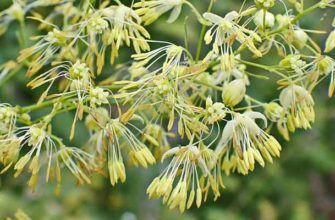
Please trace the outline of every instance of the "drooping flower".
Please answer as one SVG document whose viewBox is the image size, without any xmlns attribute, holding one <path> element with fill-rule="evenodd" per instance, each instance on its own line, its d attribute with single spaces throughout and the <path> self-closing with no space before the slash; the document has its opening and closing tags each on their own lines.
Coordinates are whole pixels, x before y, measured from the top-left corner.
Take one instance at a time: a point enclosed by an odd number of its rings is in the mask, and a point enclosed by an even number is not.
<svg viewBox="0 0 335 220">
<path fill-rule="evenodd" d="M 171 10 L 172 10 L 169 17 L 168 22 L 171 23 L 175 21 L 179 16 L 181 12 L 182 8 L 182 6 L 186 0 L 144 0 L 134 4 L 134 7 L 137 8 L 136 11 L 141 17 L 144 22 L 145 25 L 148 25 L 152 23 L 163 14 Z"/>
<path fill-rule="evenodd" d="M 55 53 L 63 47 L 66 47 L 68 40 L 74 37 L 70 34 L 60 30 L 56 28 L 52 29 L 54 30 L 48 32 L 48 34 L 34 38 L 40 40 L 36 44 L 31 47 L 21 50 L 18 58 L 18 62 L 22 63 L 31 57 L 34 57 L 33 61 L 29 65 L 27 73 L 28 76 L 32 76 L 44 66 L 50 62 L 50 60 Z"/>
<path fill-rule="evenodd" d="M 136 53 L 140 53 L 142 51 L 148 51 L 150 48 L 146 40 L 150 38 L 150 36 L 146 29 L 141 26 L 141 19 L 136 12 L 132 9 L 123 5 L 116 6 L 111 6 L 102 10 L 102 14 L 103 18 L 107 19 L 111 26 L 111 30 L 104 33 L 107 39 L 105 43 L 112 45 L 111 62 L 113 62 L 118 56 L 118 52 L 120 47 L 125 43 L 128 47 L 132 43 L 134 49 Z"/>
<path fill-rule="evenodd" d="M 101 164 L 105 157 L 107 161 L 107 167 L 109 174 L 111 184 L 114 185 L 119 181 L 124 182 L 126 179 L 126 175 L 123 156 L 121 150 L 127 151 L 130 162 L 136 166 L 140 165 L 145 168 L 155 163 L 155 158 L 146 146 L 134 135 L 132 131 L 119 121 L 119 119 L 111 119 L 107 111 L 98 107 L 92 111 L 90 116 L 86 122 L 90 127 L 92 133 L 89 142 L 92 153 L 95 155 L 97 162 Z"/>
<path fill-rule="evenodd" d="M 277 128 L 279 132 L 284 138 L 284 139 L 288 141 L 289 139 L 289 131 L 294 131 L 294 130 L 291 125 L 292 124 L 287 124 L 289 123 L 287 117 L 287 111 L 279 104 L 275 102 L 273 102 L 266 104 L 264 107 L 266 117 L 271 121 L 276 123 L 277 124 Z"/>
<path fill-rule="evenodd" d="M 61 147 L 56 154 L 58 158 L 59 161 L 66 166 L 78 181 L 79 184 L 83 184 L 86 183 L 90 184 L 92 182 L 91 181 L 88 176 L 89 171 L 90 171 L 95 168 L 95 165 L 93 156 L 86 152 L 78 148 L 74 147 L 69 147 L 61 146 Z"/>
<path fill-rule="evenodd" d="M 26 6 L 24 2 L 25 1 L 18 0 L 14 0 L 12 5 L 8 8 L 7 9 L 0 12 L 0 35 L 4 33 L 7 29 L 9 24 L 14 20 L 23 21 L 25 12 L 24 7 Z"/>
<path fill-rule="evenodd" d="M 77 95 L 80 102 L 82 102 L 85 97 L 89 94 L 92 88 L 92 78 L 93 76 L 91 72 L 89 67 L 84 63 L 78 60 L 74 63 L 70 62 L 65 62 L 61 63 L 55 67 L 39 75 L 29 82 L 28 86 L 35 88 L 39 87 L 47 83 L 49 83 L 48 87 L 43 94 L 41 98 L 45 97 L 53 84 L 57 79 L 61 79 L 66 80 L 63 84 L 63 93 L 70 92 L 75 92 Z"/>
<path fill-rule="evenodd" d="M 261 119 L 265 124 L 265 128 L 267 125 L 267 121 L 264 115 L 258 112 L 246 112 L 242 114 L 233 115 L 233 119 L 227 123 L 223 131 L 221 139 L 216 150 L 216 154 L 222 158 L 222 169 L 228 174 L 235 171 L 245 175 L 254 169 L 255 160 L 262 166 L 264 166 L 264 159 L 272 163 L 272 157 L 280 157 L 281 146 L 275 138 L 264 131 L 256 124 L 255 119 Z"/>
<path fill-rule="evenodd" d="M 321 77 L 330 75 L 330 82 L 328 92 L 328 97 L 332 97 L 333 94 L 335 89 L 335 60 L 332 58 L 328 56 L 319 56 L 321 57 L 317 57 L 313 63 L 311 70 L 310 78 L 312 82 L 312 87 L 314 87 L 317 83 L 317 82 L 320 78 Z"/>
<path fill-rule="evenodd" d="M 7 29 L 9 25 L 12 21 L 16 20 L 20 22 L 23 22 L 25 15 L 30 11 L 38 7 L 43 7 L 47 6 L 60 4 L 60 3 L 68 1 L 69 0 L 17 0 L 13 0 L 13 4 L 8 8 L 0 12 L 0 35 L 4 33 Z"/>
<path fill-rule="evenodd" d="M 14 108 L 7 104 L 0 104 L 0 139 L 5 138 L 11 135 L 13 132 L 16 126 L 17 113 L 16 112 Z"/>
<path fill-rule="evenodd" d="M 6 77 L 8 73 L 13 70 L 18 66 L 16 62 L 12 61 L 9 61 L 5 63 L 0 66 L 0 82 Z"/>
<path fill-rule="evenodd" d="M 313 123 L 315 119 L 314 104 L 313 99 L 311 95 L 304 87 L 293 84 L 282 90 L 279 98 L 280 100 L 280 104 L 285 108 L 288 113 L 287 119 L 290 124 L 295 128 L 302 128 L 306 129 L 311 127 L 311 123 Z"/>
<path fill-rule="evenodd" d="M 244 25 L 239 25 L 238 21 L 241 15 L 235 11 L 227 13 L 224 18 L 212 13 L 204 13 L 204 18 L 209 21 L 213 24 L 211 28 L 206 32 L 205 37 L 205 41 L 207 45 L 213 42 L 213 50 L 215 54 L 219 54 L 223 55 L 223 54 L 227 53 L 231 54 L 232 49 L 232 45 L 236 39 L 242 46 L 246 46 L 253 53 L 257 56 L 261 58 L 262 54 L 255 46 L 254 41 L 260 42 L 261 38 L 255 32 L 244 27 Z"/>
<path fill-rule="evenodd" d="M 167 45 L 159 48 L 146 53 L 136 54 L 132 55 L 132 59 L 133 57 L 137 62 L 138 63 L 134 64 L 133 68 L 137 68 L 145 66 L 147 69 L 151 67 L 153 65 L 159 60 L 165 58 L 162 67 L 155 70 L 154 73 L 162 72 L 164 74 L 174 73 L 180 69 L 182 55 L 184 54 L 185 50 L 184 48 L 173 44 L 169 44 Z"/>
<path fill-rule="evenodd" d="M 165 153 L 162 160 L 163 161 L 166 157 L 173 156 L 173 157 L 170 163 L 160 175 L 161 176 L 155 178 L 150 185 L 147 190 L 150 198 L 156 198 L 163 197 L 163 203 L 167 204 L 171 209 L 179 207 L 180 212 L 184 212 L 185 209 L 189 209 L 195 201 L 198 208 L 201 204 L 203 199 L 203 190 L 200 180 L 202 177 L 207 178 L 213 178 L 202 155 L 202 153 L 197 146 L 190 145 L 188 146 L 173 148 Z M 197 170 L 200 168 L 202 173 Z"/>
<path fill-rule="evenodd" d="M 331 51 L 335 48 L 335 30 L 333 30 L 329 35 L 326 41 L 325 48 L 325 52 L 327 53 Z"/>
</svg>

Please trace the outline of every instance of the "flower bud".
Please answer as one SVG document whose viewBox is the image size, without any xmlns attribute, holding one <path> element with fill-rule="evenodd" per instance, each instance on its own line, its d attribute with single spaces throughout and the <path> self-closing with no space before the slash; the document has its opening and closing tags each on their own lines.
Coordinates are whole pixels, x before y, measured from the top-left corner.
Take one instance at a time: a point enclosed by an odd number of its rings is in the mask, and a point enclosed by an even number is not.
<svg viewBox="0 0 335 220">
<path fill-rule="evenodd" d="M 108 28 L 108 22 L 106 20 L 99 16 L 96 17 L 94 17 L 89 20 L 89 25 L 88 23 L 90 30 L 91 30 L 96 33 L 102 34 L 101 33 Z"/>
<path fill-rule="evenodd" d="M 108 102 L 107 98 L 109 94 L 109 93 L 104 91 L 102 88 L 98 87 L 94 88 L 92 88 L 89 93 L 89 99 L 91 107 L 94 107 L 99 106 L 103 104 L 107 104 Z"/>
<path fill-rule="evenodd" d="M 267 9 L 273 7 L 275 3 L 275 0 L 255 0 L 255 4 L 259 7 Z"/>
<path fill-rule="evenodd" d="M 255 25 L 261 28 L 267 28 L 268 27 L 270 28 L 274 26 L 275 22 L 275 18 L 273 14 L 267 11 L 261 10 L 259 10 L 255 15 L 253 20 L 255 24 Z M 265 27 L 264 26 L 264 11 L 265 13 Z"/>
<path fill-rule="evenodd" d="M 222 96 L 224 102 L 227 106 L 231 106 L 232 107 L 236 105 L 242 101 L 246 93 L 246 85 L 244 80 L 242 79 L 236 79 L 225 85 L 223 89 Z"/>
<path fill-rule="evenodd" d="M 69 74 L 71 78 L 71 79 L 76 80 L 81 80 L 88 77 L 89 75 L 89 69 L 85 63 L 82 63 L 78 60 L 69 70 Z"/>
<path fill-rule="evenodd" d="M 335 66 L 335 62 L 331 57 L 327 56 L 324 56 L 316 63 L 318 72 L 322 75 L 327 75 L 332 72 Z"/>
<path fill-rule="evenodd" d="M 299 29 L 300 30 L 294 30 L 293 33 L 293 39 L 292 43 L 296 48 L 300 49 L 304 48 L 309 37 L 303 30 Z"/>
<path fill-rule="evenodd" d="M 284 112 L 284 108 L 277 103 L 276 102 L 272 102 L 266 105 L 265 106 L 265 114 L 267 118 L 274 122 L 276 122 L 283 116 Z"/>
<path fill-rule="evenodd" d="M 327 53 L 334 49 L 335 47 L 335 30 L 333 30 L 329 35 L 326 41 L 325 52 Z"/>
<path fill-rule="evenodd" d="M 51 30 L 53 31 L 49 31 L 47 37 L 46 35 L 46 40 L 51 43 L 53 44 L 57 44 L 63 46 L 67 45 L 66 44 L 66 37 L 65 33 L 59 30 L 55 29 Z"/>
<path fill-rule="evenodd" d="M 279 25 L 279 27 L 284 27 L 290 24 L 292 19 L 294 19 L 290 16 L 288 16 L 279 14 L 279 15 L 276 16 L 276 19 Z"/>
</svg>

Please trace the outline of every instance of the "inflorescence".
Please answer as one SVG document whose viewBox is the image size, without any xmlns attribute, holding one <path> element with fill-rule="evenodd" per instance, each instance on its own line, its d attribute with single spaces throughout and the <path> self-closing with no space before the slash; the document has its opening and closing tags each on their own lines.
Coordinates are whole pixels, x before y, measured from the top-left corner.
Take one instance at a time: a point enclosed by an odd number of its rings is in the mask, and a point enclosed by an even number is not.
<svg viewBox="0 0 335 220">
<path fill-rule="evenodd" d="M 298 0 L 289 1 L 290 6 L 279 0 L 264 0 L 246 1 L 239 10 L 226 13 L 211 12 L 213 4 L 225 4 L 211 0 L 208 12 L 201 14 L 189 0 L 138 0 L 127 6 L 120 1 L 102 1 L 98 4 L 88 0 L 77 1 L 65 0 L 13 0 L 13 5 L 0 13 L 0 33 L 5 34 L 12 22 L 19 22 L 23 32 L 27 16 L 39 24 L 42 35 L 32 37 L 34 44 L 30 47 L 24 33 L 18 36 L 22 49 L 16 60 L 0 65 L 0 81 L 9 79 L 12 74 L 25 68 L 29 80 L 28 87 L 45 89 L 36 103 L 28 106 L 15 106 L 5 103 L 0 104 L 0 161 L 3 166 L 1 174 L 13 168 L 16 177 L 25 172 L 30 173 L 29 185 L 34 191 L 43 177 L 46 182 L 55 180 L 57 193 L 60 189 L 63 169 L 67 167 L 79 184 L 92 183 L 92 172 L 109 176 L 111 185 L 126 181 L 126 165 L 132 165 L 146 168 L 160 161 L 169 161 L 160 175 L 153 180 L 147 190 L 150 198 L 162 198 L 164 204 L 171 208 L 178 208 L 182 212 L 194 204 L 198 207 L 210 196 L 217 200 L 224 186 L 223 176 L 234 173 L 247 174 L 255 169 L 258 164 L 264 166 L 280 156 L 282 148 L 276 138 L 269 133 L 275 128 L 286 141 L 296 129 L 310 129 L 315 119 L 314 103 L 312 92 L 323 79 L 329 80 L 329 98 L 333 95 L 335 88 L 335 60 L 328 54 L 335 49 L 335 29 L 329 34 L 325 45 L 320 46 L 311 38 L 310 33 L 324 33 L 318 30 L 306 30 L 298 24 L 304 16 L 315 10 L 335 7 L 334 0 L 322 0 L 307 8 Z M 168 24 L 183 18 L 183 10 L 189 9 L 203 28 L 198 45 L 200 49 L 195 56 L 190 52 L 188 42 L 183 46 L 164 41 L 164 35 L 159 41 L 151 40 L 146 26 L 156 22 L 165 14 L 169 14 Z M 81 147 L 69 146 L 52 131 L 52 123 L 57 115 L 74 110 L 75 114 L 68 138 L 70 142 L 77 134 L 76 127 L 79 122 L 85 124 L 89 133 L 88 143 Z M 280 91 L 279 98 L 264 102 L 250 96 L 248 90 L 254 80 L 276 80 Z M 271 54 L 277 54 L 278 64 L 267 65 L 254 60 Z M 119 55 L 125 47 L 131 55 L 128 61 L 120 65 Z M 50 109 L 49 113 L 40 118 L 33 118 L 31 113 L 45 108 Z M 53 9 L 47 16 L 39 15 L 34 9 L 48 6 Z M 202 45 L 208 45 L 209 50 L 203 58 L 199 59 Z M 268 76 L 248 72 L 248 67 L 259 69 Z M 282 8 L 282 14 L 273 14 L 273 7 Z M 178 145 L 176 140 L 183 140 L 183 146 Z M 103 75 L 108 77 L 101 81 Z"/>
</svg>

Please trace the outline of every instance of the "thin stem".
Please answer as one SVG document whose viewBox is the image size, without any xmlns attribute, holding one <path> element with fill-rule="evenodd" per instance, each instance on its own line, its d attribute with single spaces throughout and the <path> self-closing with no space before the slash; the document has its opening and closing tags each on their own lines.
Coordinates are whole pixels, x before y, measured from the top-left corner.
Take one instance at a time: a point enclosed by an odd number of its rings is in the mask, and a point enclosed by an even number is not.
<svg viewBox="0 0 335 220">
<path fill-rule="evenodd" d="M 222 87 L 214 85 L 207 83 L 204 81 L 197 80 L 193 80 L 194 83 L 195 81 L 195 83 L 203 85 L 219 91 L 221 91 L 224 89 Z"/>
<path fill-rule="evenodd" d="M 25 22 L 23 19 L 19 21 L 20 28 L 19 33 L 20 38 L 19 40 L 21 48 L 25 48 L 27 44 L 26 39 L 26 35 L 25 37 L 26 31 L 26 27 Z"/>
<path fill-rule="evenodd" d="M 65 96 L 58 98 L 47 101 L 41 103 L 35 104 L 29 106 L 23 107 L 17 107 L 20 109 L 18 109 L 20 113 L 27 113 L 33 111 L 40 110 L 44 108 L 49 107 L 53 105 L 58 102 L 62 102 L 75 96 L 73 95 L 69 95 L 71 96 Z"/>
<path fill-rule="evenodd" d="M 290 23 L 291 24 L 288 24 L 282 27 L 277 29 L 278 30 L 274 30 L 269 33 L 269 35 L 273 35 L 281 32 L 289 27 L 289 25 L 297 23 L 301 18 L 310 13 L 313 12 L 313 11 L 321 6 L 322 2 L 320 1 L 321 2 L 317 3 L 314 5 L 308 8 L 302 12 L 297 15 Z"/>
<path fill-rule="evenodd" d="M 188 52 L 189 50 L 188 34 L 187 23 L 189 17 L 187 16 L 186 15 L 184 22 L 184 34 L 185 32 L 184 38 L 184 42 L 185 48 Z"/>
<path fill-rule="evenodd" d="M 260 106 L 264 106 L 265 103 L 262 102 L 258 100 L 247 95 L 246 94 L 245 99 L 246 99 L 254 103 L 255 103 Z"/>
<path fill-rule="evenodd" d="M 197 17 L 199 22 L 203 25 L 205 25 L 209 23 L 205 20 L 204 20 L 202 16 L 197 9 L 191 2 L 187 1 L 184 3 L 189 6 L 195 14 Z"/>
<path fill-rule="evenodd" d="M 201 52 L 204 36 L 206 32 L 206 25 L 202 24 L 201 32 L 200 33 L 200 37 L 198 42 L 196 55 L 196 59 L 195 60 L 197 64 L 200 58 Z M 214 2 L 214 0 L 211 0 L 208 8 L 207 12 L 210 12 L 212 9 Z"/>
<path fill-rule="evenodd" d="M 272 66 L 268 66 L 260 64 L 247 61 L 243 60 L 237 60 L 240 62 L 246 65 L 252 66 L 255 67 L 266 70 L 270 72 L 276 73 L 278 75 L 284 78 L 289 78 L 286 75 L 277 70 L 273 67 Z"/>
</svg>

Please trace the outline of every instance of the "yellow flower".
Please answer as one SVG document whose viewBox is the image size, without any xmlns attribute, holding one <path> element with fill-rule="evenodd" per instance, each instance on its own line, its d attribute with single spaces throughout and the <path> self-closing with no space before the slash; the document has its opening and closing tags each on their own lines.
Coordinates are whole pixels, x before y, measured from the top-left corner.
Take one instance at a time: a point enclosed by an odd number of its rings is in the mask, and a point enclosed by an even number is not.
<svg viewBox="0 0 335 220">
<path fill-rule="evenodd" d="M 313 123 L 315 119 L 314 104 L 313 99 L 311 95 L 304 87 L 293 84 L 282 90 L 279 98 L 280 100 L 280 104 L 285 108 L 288 113 L 288 117 L 289 123 L 291 123 L 294 128 L 302 128 L 306 129 L 311 127 L 310 123 Z"/>
<path fill-rule="evenodd" d="M 47 83 L 49 83 L 47 88 L 42 95 L 41 98 L 45 97 L 55 81 L 60 78 L 67 79 L 63 81 L 65 84 L 64 89 L 62 94 L 69 92 L 74 92 L 77 94 L 80 104 L 85 97 L 89 94 L 92 88 L 92 78 L 93 76 L 91 72 L 89 67 L 84 63 L 78 60 L 74 63 L 70 62 L 64 62 L 60 63 L 55 67 L 43 73 L 36 77 L 28 83 L 28 86 L 32 87 L 33 89 L 41 86 Z"/>
<path fill-rule="evenodd" d="M 334 59 L 328 56 L 321 56 L 316 59 L 314 66 L 315 74 L 317 74 L 317 78 L 313 80 L 317 81 L 320 78 L 318 77 L 326 76 L 330 75 L 330 79 L 331 78 L 329 87 L 328 92 L 328 96 L 331 97 L 332 97 L 333 94 L 335 89 L 335 63 Z"/>
<path fill-rule="evenodd" d="M 67 43 L 68 39 L 72 38 L 72 36 L 65 32 L 61 31 L 55 28 L 51 31 L 47 33 L 49 34 L 39 37 L 34 38 L 39 40 L 37 43 L 31 47 L 21 50 L 18 58 L 18 62 L 22 63 L 22 62 L 26 61 L 29 57 L 36 56 L 34 60 L 30 64 L 27 72 L 28 76 L 32 76 L 38 71 L 45 65 L 47 64 L 52 57 L 62 46 L 65 47 Z"/>
<path fill-rule="evenodd" d="M 104 166 L 104 153 L 107 152 L 107 166 L 111 184 L 114 185 L 119 181 L 124 182 L 126 178 L 125 168 L 121 149 L 127 150 L 130 162 L 135 165 L 140 165 L 145 168 L 155 163 L 156 161 L 154 157 L 147 147 L 134 135 L 132 131 L 123 124 L 117 119 L 110 119 L 108 111 L 98 108 L 91 111 L 91 116 L 87 119 L 86 123 L 88 123 L 92 129 L 90 138 L 88 144 L 92 148 L 91 150 L 100 166 Z"/>
<path fill-rule="evenodd" d="M 237 11 L 233 11 L 227 14 L 224 18 L 212 13 L 204 13 L 204 18 L 209 21 L 213 24 L 211 28 L 206 32 L 205 37 L 205 41 L 207 45 L 213 42 L 213 51 L 217 54 L 232 53 L 232 45 L 236 39 L 242 46 L 247 46 L 249 50 L 257 56 L 261 58 L 262 54 L 256 47 L 254 43 L 254 39 L 260 43 L 261 39 L 255 32 L 244 27 L 244 25 L 240 25 L 237 23 L 241 15 L 236 12 Z"/>
<path fill-rule="evenodd" d="M 216 150 L 216 155 L 222 155 L 223 159 L 222 165 L 222 169 L 228 174 L 235 171 L 245 175 L 254 169 L 254 165 L 256 160 L 260 165 L 264 166 L 264 159 L 272 163 L 272 157 L 280 157 L 281 146 L 275 138 L 264 131 L 256 124 L 255 119 L 261 119 L 265 124 L 265 128 L 267 125 L 267 121 L 264 115 L 258 112 L 246 112 L 242 114 L 233 115 L 233 119 L 227 123 L 223 131 L 221 139 Z"/>
<path fill-rule="evenodd" d="M 95 165 L 93 156 L 86 152 L 78 148 L 74 147 L 68 147 L 62 146 L 56 155 L 58 156 L 58 160 L 64 164 L 70 171 L 78 181 L 79 184 L 83 184 L 86 183 L 90 184 L 92 182 L 91 181 L 88 176 L 88 172 L 93 169 L 94 169 Z"/>
<path fill-rule="evenodd" d="M 8 8 L 0 12 L 0 35 L 6 32 L 7 29 L 10 23 L 14 20 L 23 21 L 26 9 L 25 10 L 26 4 L 24 1 L 20 0 L 13 0 L 13 4 Z"/>
<path fill-rule="evenodd" d="M 20 139 L 14 135 L 13 136 L 9 136 L 5 138 L 7 139 L 1 139 L 0 142 L 0 162 L 5 166 L 1 173 L 3 173 L 9 169 L 16 160 L 19 155 L 20 145 Z"/>
<path fill-rule="evenodd" d="M 184 54 L 185 50 L 184 48 L 173 44 L 169 44 L 167 45 L 159 48 L 146 53 L 136 54 L 132 55 L 132 59 L 133 57 L 137 62 L 138 63 L 134 64 L 133 68 L 139 68 L 145 66 L 148 68 L 154 65 L 156 62 L 165 57 L 165 59 L 162 67 L 154 71 L 153 73 L 161 72 L 164 74 L 174 74 L 176 75 L 181 74 L 181 67 L 180 69 L 182 55 Z"/>
<path fill-rule="evenodd" d="M 270 102 L 272 103 L 267 104 L 264 106 L 265 112 L 266 117 L 271 121 L 277 123 L 277 128 L 280 134 L 283 136 L 285 140 L 289 141 L 289 128 L 291 132 L 293 132 L 295 128 L 292 127 L 290 123 L 288 127 L 288 123 L 287 113 L 288 113 L 282 106 L 275 102 Z"/>
<path fill-rule="evenodd" d="M 329 35 L 326 41 L 325 52 L 327 53 L 331 51 L 335 48 L 335 30 L 333 30 Z"/>
<path fill-rule="evenodd" d="M 187 146 L 173 148 L 165 153 L 162 159 L 162 162 L 166 157 L 173 156 L 173 157 L 170 163 L 160 175 L 154 179 L 148 188 L 147 192 L 150 198 L 156 198 L 163 197 L 163 203 L 166 203 L 171 209 L 179 207 L 180 212 L 183 212 L 191 207 L 194 201 L 199 208 L 203 199 L 203 190 L 200 181 L 201 176 L 206 178 L 210 178 L 210 172 L 200 151 L 196 146 L 191 145 Z M 202 176 L 198 171 L 199 167 L 202 171 Z"/>
<path fill-rule="evenodd" d="M 16 126 L 17 113 L 16 112 L 14 108 L 7 104 L 0 104 L 0 138 L 10 136 L 14 130 Z"/>
<path fill-rule="evenodd" d="M 168 11 L 172 10 L 172 11 L 168 20 L 169 24 L 173 22 L 177 19 L 180 14 L 182 9 L 182 5 L 184 4 L 185 0 L 143 0 L 134 4 L 134 7 L 137 8 L 136 11 L 141 17 L 144 22 L 145 25 L 148 25 L 154 22 L 160 16 Z"/>
<path fill-rule="evenodd" d="M 141 19 L 134 10 L 130 8 L 123 5 L 117 6 L 111 6 L 102 10 L 102 16 L 110 22 L 111 26 L 111 30 L 104 32 L 108 40 L 107 42 L 112 44 L 113 51 L 112 49 L 111 59 L 112 63 L 118 56 L 118 51 L 122 44 L 129 46 L 131 42 L 136 53 L 140 53 L 142 51 L 148 51 L 150 48 L 146 40 L 150 38 L 150 36 L 146 29 L 141 26 Z"/>
</svg>

